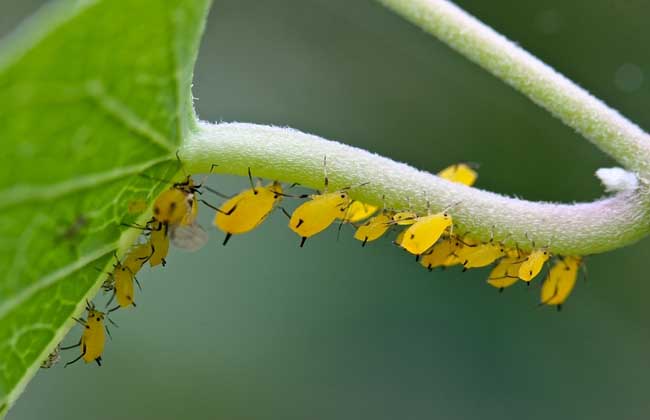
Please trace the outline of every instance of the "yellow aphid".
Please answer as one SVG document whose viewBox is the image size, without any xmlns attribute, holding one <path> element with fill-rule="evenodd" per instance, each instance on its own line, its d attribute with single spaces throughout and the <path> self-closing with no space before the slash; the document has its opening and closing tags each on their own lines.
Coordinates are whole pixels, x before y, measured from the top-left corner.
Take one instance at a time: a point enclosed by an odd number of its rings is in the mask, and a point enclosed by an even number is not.
<svg viewBox="0 0 650 420">
<path fill-rule="evenodd" d="M 135 245 L 130 251 L 129 251 L 122 264 L 125 267 L 129 270 L 135 275 L 139 272 L 143 265 L 150 259 L 154 252 L 154 247 L 149 243 Z"/>
<path fill-rule="evenodd" d="M 196 194 L 198 188 L 189 175 L 185 181 L 173 184 L 173 186 L 160 194 L 154 203 L 153 212 L 155 219 L 160 222 L 167 225 L 188 224 L 192 223 L 198 210 Z"/>
<path fill-rule="evenodd" d="M 108 311 L 110 312 L 119 308 L 125 308 L 131 306 L 136 306 L 134 299 L 134 284 L 135 276 L 130 269 L 119 263 L 117 263 L 112 274 L 113 280 L 114 295 L 117 298 L 118 306 Z M 108 304 L 113 300 L 111 299 Z"/>
<path fill-rule="evenodd" d="M 169 251 L 169 247 L 168 226 L 160 222 L 154 220 L 151 224 L 150 229 L 149 243 L 154 251 L 149 259 L 150 267 L 154 267 L 161 264 L 164 266 L 166 263 L 165 259 Z"/>
<path fill-rule="evenodd" d="M 373 241 L 379 238 L 389 229 L 392 219 L 392 214 L 384 212 L 373 217 L 357 228 L 354 238 L 362 242 L 362 247 L 368 242 Z"/>
<path fill-rule="evenodd" d="M 358 201 L 359 200 L 355 200 L 350 203 L 347 209 L 344 216 L 340 219 L 345 223 L 356 223 L 366 219 L 374 214 L 378 209 L 378 207 Z"/>
<path fill-rule="evenodd" d="M 505 288 L 509 287 L 516 283 L 519 279 L 518 275 L 520 266 L 523 262 L 519 256 L 508 253 L 508 256 L 500 260 L 498 264 L 491 271 L 488 278 L 487 283 L 500 290 L 501 291 Z"/>
<path fill-rule="evenodd" d="M 283 188 L 281 184 L 276 181 L 265 186 L 258 185 L 252 188 L 245 190 L 228 200 L 220 207 L 215 216 L 214 223 L 219 229 L 227 234 L 222 244 L 225 245 L 233 234 L 242 234 L 251 231 L 261 224 L 282 199 Z"/>
<path fill-rule="evenodd" d="M 336 191 L 338 192 L 327 193 L 310 196 L 311 200 L 304 203 L 295 209 L 289 221 L 289 227 L 302 238 L 300 246 L 302 247 L 306 239 L 322 231 L 331 225 L 338 218 L 342 217 L 350 203 L 350 199 L 347 191 Z"/>
<path fill-rule="evenodd" d="M 393 242 L 396 245 L 402 246 L 401 245 L 406 230 L 403 230 L 399 232 Z"/>
<path fill-rule="evenodd" d="M 451 266 L 455 265 L 462 264 L 466 261 L 466 256 L 472 252 L 479 243 L 470 239 L 466 238 L 462 238 L 458 236 L 454 235 L 450 235 L 450 241 L 452 242 L 453 248 L 452 255 L 450 255 L 445 264 L 445 266 Z"/>
<path fill-rule="evenodd" d="M 455 258 L 453 254 L 456 246 L 456 244 L 453 238 L 449 237 L 435 244 L 430 250 L 430 251 L 422 255 L 419 263 L 430 271 L 438 267 L 444 267 L 455 264 Z"/>
<path fill-rule="evenodd" d="M 402 225 L 411 225 L 415 223 L 418 217 L 416 213 L 411 211 L 400 211 L 402 212 L 397 212 L 393 214 L 392 218 L 393 224 Z"/>
<path fill-rule="evenodd" d="M 79 357 L 65 364 L 65 367 L 83 358 L 86 363 L 94 361 L 101 366 L 101 356 L 103 352 L 105 343 L 105 327 L 104 323 L 105 313 L 96 310 L 93 303 L 87 301 L 87 319 L 79 318 L 72 318 L 77 322 L 84 327 L 81 339 L 77 344 L 65 347 L 61 347 L 62 350 L 69 349 L 77 347 L 81 347 L 81 353 Z"/>
<path fill-rule="evenodd" d="M 137 200 L 130 201 L 128 204 L 128 212 L 131 214 L 138 214 L 146 210 L 147 206 L 147 202 L 145 200 L 141 199 L 135 199 Z"/>
<path fill-rule="evenodd" d="M 542 248 L 533 250 L 522 263 L 519 269 L 519 273 L 518 274 L 519 278 L 529 283 L 533 278 L 537 276 L 542 269 L 547 260 L 551 257 L 550 253 L 547 248 Z"/>
<path fill-rule="evenodd" d="M 506 249 L 502 244 L 496 243 L 491 242 L 473 247 L 472 250 L 464 254 L 463 271 L 467 270 L 467 269 L 483 267 L 491 264 L 498 259 L 506 255 Z"/>
<path fill-rule="evenodd" d="M 460 163 L 448 167 L 439 172 L 438 175 L 443 178 L 452 182 L 460 183 L 468 186 L 472 186 L 476 180 L 478 175 L 476 171 L 466 164 Z"/>
<path fill-rule="evenodd" d="M 550 270 L 542 286 L 541 291 L 540 304 L 552 306 L 557 306 L 559 310 L 574 288 L 576 282 L 581 261 L 580 257 L 566 257 L 563 259 L 559 259 Z"/>
<path fill-rule="evenodd" d="M 441 236 L 445 230 L 452 226 L 452 216 L 446 211 L 443 212 L 417 218 L 414 224 L 407 228 L 401 241 L 400 246 L 409 252 L 415 255 L 420 255 L 430 248 Z"/>
</svg>

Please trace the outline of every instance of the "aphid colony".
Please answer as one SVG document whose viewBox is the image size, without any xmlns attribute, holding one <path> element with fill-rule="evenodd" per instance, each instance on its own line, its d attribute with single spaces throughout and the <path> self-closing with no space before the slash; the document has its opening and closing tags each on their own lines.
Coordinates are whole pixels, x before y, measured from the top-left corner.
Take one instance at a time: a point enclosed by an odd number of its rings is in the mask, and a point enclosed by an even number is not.
<svg viewBox="0 0 650 420">
<path fill-rule="evenodd" d="M 324 162 L 324 190 L 313 194 L 293 195 L 286 193 L 282 183 L 274 181 L 264 185 L 260 180 L 254 183 L 250 168 L 248 172 L 250 187 L 231 197 L 226 196 L 201 184 L 195 184 L 190 176 L 161 193 L 153 204 L 153 216 L 144 226 L 126 225 L 143 231 L 143 241 L 132 246 L 121 260 L 116 253 L 112 271 L 101 286 L 104 291 L 111 293 L 106 312 L 99 311 L 92 302 L 87 302 L 85 319 L 73 319 L 85 328 L 80 339 L 74 346 L 57 347 L 42 364 L 43 368 L 52 367 L 59 359 L 59 350 L 80 347 L 80 355 L 64 366 L 82 359 L 87 363 L 94 361 L 100 365 L 105 342 L 105 320 L 110 312 L 136 306 L 134 284 L 141 288 L 136 275 L 147 262 L 151 267 L 165 266 L 170 243 L 187 250 L 195 250 L 207 243 L 208 235 L 196 221 L 200 201 L 215 211 L 214 225 L 225 234 L 223 246 L 234 236 L 249 232 L 261 224 L 278 207 L 289 217 L 288 227 L 300 237 L 300 248 L 310 238 L 337 222 L 340 227 L 347 223 L 355 227 L 354 237 L 363 246 L 384 236 L 389 230 L 404 227 L 393 242 L 412 255 L 428 270 L 463 265 L 462 271 L 493 265 L 486 282 L 501 291 L 521 280 L 529 285 L 553 259 L 541 287 L 540 305 L 556 306 L 559 310 L 570 294 L 576 282 L 582 262 L 579 256 L 552 256 L 548 247 L 538 247 L 531 241 L 533 250 L 529 252 L 507 247 L 493 239 L 484 243 L 454 233 L 453 210 L 460 202 L 436 213 L 419 214 L 410 210 L 396 210 L 379 207 L 351 199 L 349 191 L 362 185 L 330 191 L 326 162 Z M 473 185 L 477 177 L 476 171 L 468 164 L 455 164 L 437 173 L 444 179 L 469 186 Z M 198 197 L 204 189 L 225 198 L 225 202 L 218 206 Z M 284 198 L 307 199 L 290 214 L 280 205 Z"/>
</svg>

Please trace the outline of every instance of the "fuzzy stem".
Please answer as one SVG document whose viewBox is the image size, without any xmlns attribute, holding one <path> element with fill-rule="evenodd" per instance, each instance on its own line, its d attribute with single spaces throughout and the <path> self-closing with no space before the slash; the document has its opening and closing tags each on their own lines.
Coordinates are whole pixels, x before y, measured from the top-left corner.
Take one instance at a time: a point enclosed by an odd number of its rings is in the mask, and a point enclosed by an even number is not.
<svg viewBox="0 0 650 420">
<path fill-rule="evenodd" d="M 639 172 L 644 178 L 650 178 L 650 136 L 636 125 L 571 81 L 532 55 L 447 0 L 377 0 L 425 31 L 435 36 L 455 50 L 527 96 L 534 102 L 547 110 L 588 139 L 631 171 Z"/>
<path fill-rule="evenodd" d="M 218 164 L 216 172 L 245 175 L 249 166 L 253 175 L 288 182 L 297 182 L 311 188 L 323 188 L 323 157 L 326 156 L 331 189 L 369 182 L 369 184 L 352 190 L 352 196 L 367 202 L 380 205 L 384 202 L 390 208 L 405 209 L 410 205 L 417 211 L 426 212 L 428 202 L 432 212 L 455 205 L 451 211 L 460 232 L 470 232 L 472 237 L 487 241 L 493 231 L 497 240 L 507 237 L 506 243 L 529 249 L 531 244 L 526 235 L 540 245 L 550 244 L 552 252 L 564 255 L 584 255 L 606 251 L 627 245 L 641 238 L 650 231 L 650 201 L 645 184 L 636 191 L 621 192 L 614 196 L 590 203 L 566 204 L 538 203 L 526 201 L 452 183 L 430 174 L 366 151 L 292 129 L 242 123 L 228 123 L 214 124 L 202 122 L 180 150 L 180 155 L 190 173 L 209 173 L 213 164 Z"/>
</svg>

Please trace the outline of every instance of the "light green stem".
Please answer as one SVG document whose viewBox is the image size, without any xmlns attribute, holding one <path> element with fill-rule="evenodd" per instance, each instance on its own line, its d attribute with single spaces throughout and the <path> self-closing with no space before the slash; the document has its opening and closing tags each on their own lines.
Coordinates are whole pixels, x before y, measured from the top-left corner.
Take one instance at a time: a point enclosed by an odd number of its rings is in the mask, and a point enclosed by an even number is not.
<svg viewBox="0 0 650 420">
<path fill-rule="evenodd" d="M 210 173 L 212 164 L 218 164 L 216 172 L 245 175 L 249 166 L 255 176 L 297 183 L 314 188 L 323 188 L 323 157 L 327 155 L 327 165 L 331 188 L 370 183 L 352 190 L 352 195 L 367 202 L 402 209 L 411 207 L 425 214 L 428 204 L 433 212 L 453 205 L 452 214 L 460 232 L 470 232 L 473 237 L 487 241 L 493 232 L 496 239 L 506 238 L 509 245 L 518 244 L 521 248 L 530 249 L 531 243 L 529 237 L 539 245 L 549 244 L 553 252 L 565 255 L 585 255 L 614 249 L 638 240 L 650 231 L 650 200 L 645 185 L 635 191 L 622 192 L 612 197 L 591 203 L 567 204 L 538 203 L 512 198 L 446 181 L 441 178 L 369 152 L 292 129 L 241 123 L 226 123 L 220 124 L 200 123 L 196 131 L 185 143 L 179 153 L 189 173 Z"/>
<path fill-rule="evenodd" d="M 547 110 L 588 139 L 631 171 L 639 172 L 646 179 L 650 178 L 650 136 L 636 125 L 571 81 L 523 49 L 447 0 L 377 0 L 408 20 L 441 40 L 455 50 L 527 96 L 534 102 Z"/>
</svg>

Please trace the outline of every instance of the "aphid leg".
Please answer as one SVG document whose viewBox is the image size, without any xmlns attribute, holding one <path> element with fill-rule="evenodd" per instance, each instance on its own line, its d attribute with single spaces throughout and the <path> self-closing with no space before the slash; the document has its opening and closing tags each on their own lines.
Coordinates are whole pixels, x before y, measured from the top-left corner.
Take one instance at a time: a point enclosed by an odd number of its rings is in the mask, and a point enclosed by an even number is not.
<svg viewBox="0 0 650 420">
<path fill-rule="evenodd" d="M 112 340 L 112 336 L 110 332 L 110 331 L 106 325 L 104 327 L 107 334 L 110 339 Z"/>
<path fill-rule="evenodd" d="M 135 282 L 138 287 L 139 290 L 142 291 L 142 288 L 140 283 L 138 279 L 134 275 L 134 278 Z"/>
<path fill-rule="evenodd" d="M 108 302 L 106 303 L 105 308 L 106 308 L 111 304 L 114 299 L 116 294 L 116 291 L 113 287 L 113 292 Z"/>
<path fill-rule="evenodd" d="M 337 236 L 336 241 L 338 242 L 340 238 L 340 234 L 344 223 L 341 221 L 338 226 L 337 232 Z"/>
<path fill-rule="evenodd" d="M 67 346 L 63 346 L 59 348 L 62 350 L 66 350 L 78 347 L 81 345 L 81 338 L 78 343 L 73 345 Z"/>
<path fill-rule="evenodd" d="M 302 248 L 304 245 L 307 238 L 308 237 L 303 237 L 301 238 L 300 247 Z"/>
<path fill-rule="evenodd" d="M 248 176 L 251 187 L 252 191 L 253 189 L 253 194 L 257 196 L 258 192 L 255 188 L 255 184 L 254 184 L 252 176 L 250 167 L 248 167 Z"/>
<path fill-rule="evenodd" d="M 225 199 L 229 199 L 233 197 L 234 196 L 229 196 L 218 191 L 208 186 L 203 186 L 203 188 L 212 193 L 220 197 Z"/>
<path fill-rule="evenodd" d="M 71 361 L 67 362 L 64 366 L 65 369 L 67 366 L 72 364 L 78 361 L 84 356 L 85 356 L 86 352 L 86 349 L 85 346 L 82 352 L 78 357 Z"/>
<path fill-rule="evenodd" d="M 101 367 L 101 359 L 102 361 L 101 355 L 99 358 L 98 356 L 95 360 L 95 361 L 97 364 L 97 365 Z"/>
<path fill-rule="evenodd" d="M 118 324 L 117 324 L 111 319 L 107 317 L 107 319 L 114 327 L 119 328 Z"/>
<path fill-rule="evenodd" d="M 363 241 L 361 246 L 364 247 L 365 247 L 366 243 L 367 245 L 368 237 L 366 236 Z"/>
<path fill-rule="evenodd" d="M 223 246 L 225 246 L 228 242 L 231 237 L 232 237 L 232 233 L 228 232 L 227 232 L 223 242 L 222 243 Z"/>
<path fill-rule="evenodd" d="M 280 206 L 279 207 L 283 213 L 287 218 L 291 219 L 291 214 L 289 214 L 287 210 L 284 207 Z"/>
<path fill-rule="evenodd" d="M 324 192 L 327 193 L 329 184 L 326 162 L 326 156 L 324 156 L 323 164 L 324 176 Z"/>
<path fill-rule="evenodd" d="M 114 307 L 108 310 L 107 313 L 110 313 L 115 311 L 119 309 L 120 309 L 120 305 L 119 304 Z"/>
</svg>

